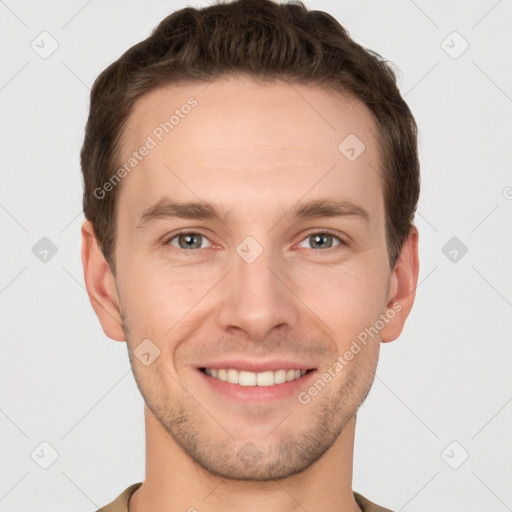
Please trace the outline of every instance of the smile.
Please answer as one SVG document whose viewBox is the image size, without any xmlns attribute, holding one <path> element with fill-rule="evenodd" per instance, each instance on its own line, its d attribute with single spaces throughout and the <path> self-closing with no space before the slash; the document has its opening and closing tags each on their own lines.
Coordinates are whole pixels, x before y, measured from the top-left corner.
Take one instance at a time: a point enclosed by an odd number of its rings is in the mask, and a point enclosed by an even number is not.
<svg viewBox="0 0 512 512">
<path fill-rule="evenodd" d="M 248 387 L 253 386 L 272 386 L 276 384 L 281 384 L 299 379 L 310 370 L 286 369 L 281 369 L 274 371 L 266 371 L 257 373 L 253 372 L 234 369 L 225 369 L 201 368 L 200 370 L 207 375 L 221 381 Z"/>
</svg>

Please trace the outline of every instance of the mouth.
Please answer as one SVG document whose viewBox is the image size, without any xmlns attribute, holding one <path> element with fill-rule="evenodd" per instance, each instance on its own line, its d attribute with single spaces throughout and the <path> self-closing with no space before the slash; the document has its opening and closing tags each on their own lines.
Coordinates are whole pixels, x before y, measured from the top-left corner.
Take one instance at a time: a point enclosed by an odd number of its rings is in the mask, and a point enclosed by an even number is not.
<svg viewBox="0 0 512 512">
<path fill-rule="evenodd" d="M 316 368 L 293 368 L 293 362 L 288 365 L 272 364 L 273 368 L 259 368 L 254 365 L 241 363 L 242 368 L 225 367 L 226 365 L 218 364 L 216 368 L 206 367 L 196 367 L 196 373 L 217 402 L 219 398 L 228 400 L 239 405 L 248 404 L 268 405 L 281 403 L 285 400 L 295 400 L 299 393 L 311 385 L 311 381 L 318 372 Z"/>
<path fill-rule="evenodd" d="M 280 385 L 301 379 L 306 374 L 315 370 L 313 369 L 291 369 L 284 368 L 273 371 L 273 370 L 258 372 L 254 372 L 229 368 L 207 368 L 203 367 L 198 369 L 204 374 L 220 381 L 241 386 L 250 387 L 268 387 L 276 385 Z"/>
</svg>

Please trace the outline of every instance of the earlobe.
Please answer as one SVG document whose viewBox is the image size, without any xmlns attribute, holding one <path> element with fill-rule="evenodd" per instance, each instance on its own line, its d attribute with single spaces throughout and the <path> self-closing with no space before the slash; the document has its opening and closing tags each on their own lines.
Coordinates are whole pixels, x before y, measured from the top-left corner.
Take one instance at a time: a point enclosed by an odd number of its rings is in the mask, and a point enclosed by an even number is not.
<svg viewBox="0 0 512 512">
<path fill-rule="evenodd" d="M 87 291 L 91 304 L 102 326 L 103 330 L 108 337 L 117 341 L 125 341 L 126 337 L 122 325 L 122 319 L 120 313 L 120 304 L 114 279 L 109 266 L 98 244 L 93 225 L 90 221 L 86 220 L 82 226 L 82 261 L 84 273 L 84 278 Z"/>
<path fill-rule="evenodd" d="M 412 308 L 415 297 L 419 271 L 419 263 L 418 248 L 419 234 L 417 228 L 413 225 L 410 230 L 408 237 L 404 242 L 399 256 L 392 273 L 386 307 L 384 314 L 386 321 L 381 333 L 381 342 L 389 342 L 398 338 L 402 331 L 406 320 Z"/>
</svg>

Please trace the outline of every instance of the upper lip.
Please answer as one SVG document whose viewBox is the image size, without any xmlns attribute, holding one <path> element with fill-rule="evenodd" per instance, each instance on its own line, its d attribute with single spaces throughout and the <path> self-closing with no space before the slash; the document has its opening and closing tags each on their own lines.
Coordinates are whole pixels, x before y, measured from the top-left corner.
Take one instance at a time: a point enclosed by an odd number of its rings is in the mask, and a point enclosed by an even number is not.
<svg viewBox="0 0 512 512">
<path fill-rule="evenodd" d="M 276 371 L 282 369 L 289 369 L 306 370 L 315 369 L 315 365 L 288 359 L 276 359 L 260 361 L 243 359 L 224 359 L 210 362 L 198 365 L 198 368 L 223 369 L 234 369 L 258 373 L 266 371 Z"/>
</svg>

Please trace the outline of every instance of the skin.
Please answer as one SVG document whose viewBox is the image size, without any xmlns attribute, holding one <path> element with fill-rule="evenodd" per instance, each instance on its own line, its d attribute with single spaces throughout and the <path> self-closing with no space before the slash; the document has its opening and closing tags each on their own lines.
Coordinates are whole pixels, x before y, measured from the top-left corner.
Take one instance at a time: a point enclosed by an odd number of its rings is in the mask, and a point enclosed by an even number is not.
<svg viewBox="0 0 512 512">
<path fill-rule="evenodd" d="M 129 503 L 130 512 L 197 510 L 204 512 L 227 510 L 290 512 L 302 510 L 343 511 L 359 510 L 352 493 L 353 450 L 357 410 L 366 397 L 373 382 L 381 344 L 398 338 L 413 304 L 418 276 L 418 231 L 413 225 L 394 268 L 390 269 L 386 250 L 384 201 L 376 127 L 368 107 L 354 99 L 319 87 L 230 77 L 211 82 L 168 86 L 151 92 L 137 101 L 123 138 L 123 160 L 142 145 L 152 130 L 192 95 L 199 103 L 120 183 L 117 217 L 116 275 L 115 279 L 98 246 L 91 223 L 84 221 L 82 255 L 87 292 L 106 335 L 116 341 L 126 341 L 136 382 L 145 400 L 146 452 L 146 478 Z M 361 332 L 396 304 L 402 308 L 306 406 L 294 396 L 272 404 L 239 403 L 219 395 L 198 376 L 197 363 L 225 356 L 299 358 L 323 374 Z M 158 218 L 142 227 L 136 227 L 144 210 L 165 196 L 178 201 L 210 201 L 230 213 L 225 222 L 215 219 Z M 368 223 L 355 216 L 302 220 L 285 215 L 296 202 L 322 198 L 353 200 L 370 214 Z M 337 149 L 348 134 L 356 134 L 367 148 L 353 163 Z M 161 353 L 148 367 L 140 362 L 132 352 L 148 337 Z M 250 265 L 235 250 L 250 235 L 264 250 Z M 180 237 L 167 241 L 179 228 L 201 235 L 191 250 Z M 333 233 L 320 248 L 311 233 Z"/>
</svg>

